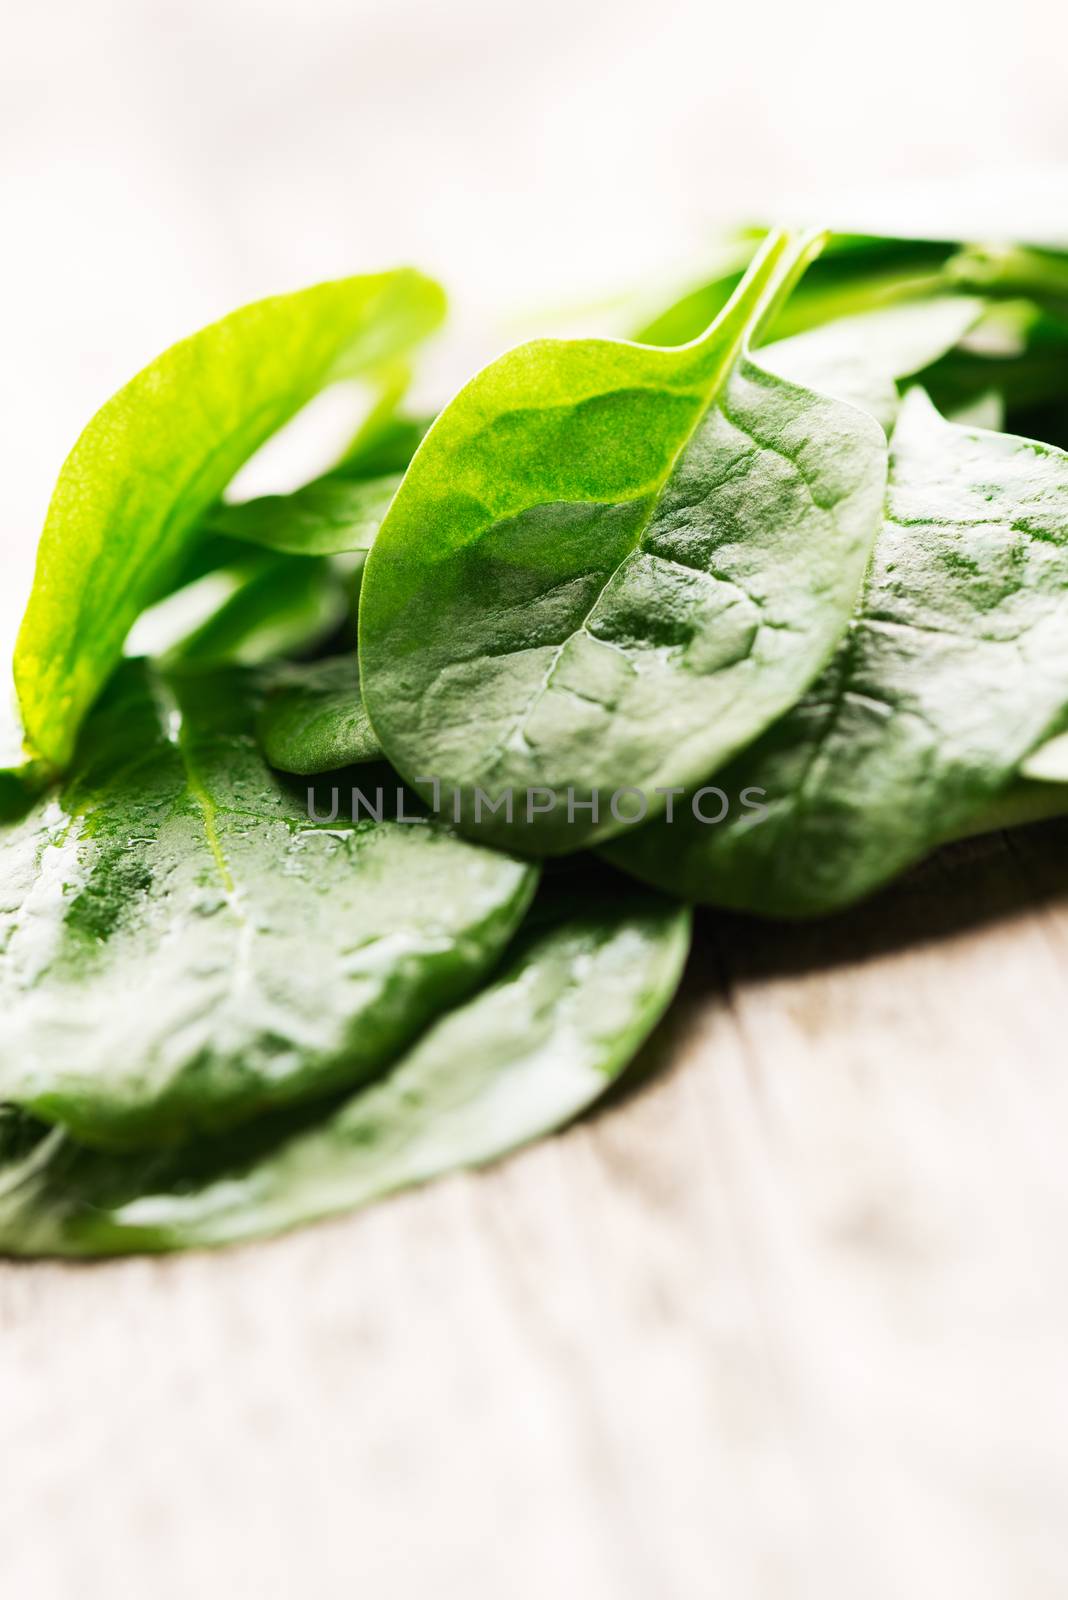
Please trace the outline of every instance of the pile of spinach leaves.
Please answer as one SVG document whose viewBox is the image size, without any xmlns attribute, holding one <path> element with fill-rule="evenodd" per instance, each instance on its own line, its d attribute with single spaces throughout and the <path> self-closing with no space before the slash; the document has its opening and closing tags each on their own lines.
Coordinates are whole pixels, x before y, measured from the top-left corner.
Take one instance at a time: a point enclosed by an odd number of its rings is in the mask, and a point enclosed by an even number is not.
<svg viewBox="0 0 1068 1600">
<path fill-rule="evenodd" d="M 714 273 L 634 321 L 628 339 L 540 340 L 509 352 L 473 378 L 435 419 L 406 414 L 403 398 L 417 348 L 445 313 L 440 287 L 410 269 L 344 280 L 247 306 L 166 352 L 97 413 L 65 462 L 49 509 L 13 667 L 21 725 L 0 772 L 0 1250 L 13 1254 L 95 1255 L 216 1244 L 276 1231 L 497 1156 L 574 1118 L 617 1080 L 671 1001 L 687 956 L 693 903 L 786 918 L 829 913 L 865 896 L 945 841 L 1068 811 L 1068 253 L 1046 248 L 756 230 L 727 242 Z M 375 396 L 368 419 L 331 469 L 292 493 L 232 503 L 225 494 L 239 467 L 324 386 L 358 376 Z"/>
</svg>

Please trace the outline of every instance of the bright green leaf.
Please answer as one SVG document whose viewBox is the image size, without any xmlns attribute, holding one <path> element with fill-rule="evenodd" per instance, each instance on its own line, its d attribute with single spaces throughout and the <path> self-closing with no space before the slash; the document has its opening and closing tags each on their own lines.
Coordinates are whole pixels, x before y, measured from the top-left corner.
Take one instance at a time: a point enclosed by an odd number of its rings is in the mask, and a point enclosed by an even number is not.
<svg viewBox="0 0 1068 1600">
<path fill-rule="evenodd" d="M 433 425 L 405 478 L 367 561 L 360 611 L 361 684 L 372 723 L 391 761 L 411 782 L 437 778 L 450 813 L 496 840 L 539 854 L 575 850 L 626 825 L 609 812 L 610 797 L 621 787 L 640 787 L 652 807 L 664 804 L 656 789 L 699 781 L 793 702 L 825 663 L 850 615 L 879 518 L 885 475 L 885 440 L 872 418 L 767 374 L 745 354 L 750 340 L 787 291 L 809 251 L 808 245 L 779 235 L 767 245 L 735 299 L 707 335 L 691 347 L 663 350 L 602 340 L 537 342 L 506 355 L 473 380 Z M 515 817 L 486 816 L 483 795 L 500 804 L 512 791 Z M 580 809 L 597 795 L 601 815 Z"/>
<path fill-rule="evenodd" d="M 403 476 L 396 473 L 366 480 L 328 474 L 287 495 L 270 495 L 235 504 L 220 504 L 209 513 L 204 524 L 205 532 L 295 555 L 316 556 L 369 550 Z"/>
<path fill-rule="evenodd" d="M 349 449 L 334 468 L 334 474 L 354 478 L 370 479 L 396 473 L 403 473 L 435 418 L 428 415 L 413 417 L 400 413 L 393 412 L 376 420 L 374 426 L 361 429 Z"/>
<path fill-rule="evenodd" d="M 247 458 L 321 388 L 335 379 L 373 368 L 433 329 L 443 314 L 443 296 L 437 285 L 411 270 L 331 282 L 247 306 L 172 347 L 116 394 L 88 425 L 62 468 L 40 541 L 36 577 L 19 638 L 14 665 L 24 728 L 31 751 L 58 768 L 66 766 L 82 719 L 118 660 L 128 631 L 141 610 L 159 598 L 205 513 Z"/>
</svg>

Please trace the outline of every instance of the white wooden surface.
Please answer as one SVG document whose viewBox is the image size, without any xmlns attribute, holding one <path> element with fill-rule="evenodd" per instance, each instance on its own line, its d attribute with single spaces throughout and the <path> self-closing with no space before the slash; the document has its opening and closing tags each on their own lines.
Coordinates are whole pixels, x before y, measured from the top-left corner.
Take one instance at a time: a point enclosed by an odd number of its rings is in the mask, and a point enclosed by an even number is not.
<svg viewBox="0 0 1068 1600">
<path fill-rule="evenodd" d="M 1068 1591 L 1068 1067 L 1068 827 L 961 847 L 870 908 L 822 929 L 772 931 L 706 918 L 683 1001 L 647 1058 L 646 1082 L 596 1117 L 506 1164 L 272 1244 L 227 1253 L 92 1267 L 0 1264 L 0 1595 L 11 1600 L 283 1600 L 373 1594 L 377 1600 L 536 1600 L 558 1594 L 592 1600 L 1061 1600 Z M 0 633 L 17 617 L 46 498 L 62 454 L 97 403 L 170 340 L 254 295 L 408 257 L 443 273 L 458 296 L 459 329 L 425 380 L 429 400 L 520 331 L 507 309 L 583 301 L 679 262 L 718 219 L 773 213 L 951 231 L 984 216 L 1009 233 L 1063 230 L 1065 182 L 1032 171 L 1068 159 L 1063 90 L 1065 15 L 1057 0 L 896 3 L 890 23 L 837 0 L 747 8 L 700 0 L 546 0 L 535 7 L 498 0 L 183 0 L 45 0 L 6 8 L 0 68 L 0 316 L 4 518 L 0 546 Z"/>
</svg>

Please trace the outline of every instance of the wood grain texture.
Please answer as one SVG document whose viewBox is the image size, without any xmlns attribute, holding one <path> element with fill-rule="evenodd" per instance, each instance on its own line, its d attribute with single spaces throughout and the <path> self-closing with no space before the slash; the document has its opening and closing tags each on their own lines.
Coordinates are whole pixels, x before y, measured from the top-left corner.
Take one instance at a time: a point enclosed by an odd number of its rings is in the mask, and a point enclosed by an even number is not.
<svg viewBox="0 0 1068 1600">
<path fill-rule="evenodd" d="M 824 925 L 782 929 L 705 915 L 682 999 L 613 1103 L 565 1133 L 483 1174 L 465 1175 L 278 1242 L 210 1255 L 89 1267 L 0 1264 L 0 1593 L 34 1600 L 311 1595 L 531 1600 L 552 1593 L 607 1600 L 965 1597 L 975 1600 L 1060 1600 L 1068 1588 L 1068 1175 L 1062 1150 L 1068 1122 L 1068 825 L 958 845 L 862 910 Z"/>
</svg>

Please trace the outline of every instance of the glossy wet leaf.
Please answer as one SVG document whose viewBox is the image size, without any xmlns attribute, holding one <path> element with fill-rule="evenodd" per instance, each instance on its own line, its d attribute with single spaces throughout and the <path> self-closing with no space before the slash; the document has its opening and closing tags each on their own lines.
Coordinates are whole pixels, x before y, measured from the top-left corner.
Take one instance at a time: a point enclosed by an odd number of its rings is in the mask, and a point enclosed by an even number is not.
<svg viewBox="0 0 1068 1600">
<path fill-rule="evenodd" d="M 279 670 L 257 720 L 257 734 L 270 765 L 290 773 L 310 775 L 381 759 L 383 754 L 365 709 L 360 692 L 358 662 L 355 650 L 343 655 Z"/>
<path fill-rule="evenodd" d="M 205 519 L 205 532 L 295 555 L 314 556 L 369 550 L 401 480 L 400 472 L 370 479 L 350 478 L 332 473 L 322 477 L 287 495 L 266 496 L 236 504 L 219 504 Z"/>
<path fill-rule="evenodd" d="M 702 342 L 678 351 L 601 340 L 539 342 L 511 352 L 474 379 L 434 424 L 410 468 L 368 558 L 360 607 L 361 684 L 371 720 L 391 761 L 412 783 L 433 775 L 447 804 L 488 838 L 534 853 L 569 852 L 624 825 L 610 813 L 610 796 L 621 787 L 640 787 L 655 808 L 658 787 L 699 781 L 794 701 L 828 658 L 852 610 L 879 516 L 885 476 L 885 440 L 872 418 L 768 374 L 746 355 L 747 342 L 796 276 L 808 247 L 779 235 L 763 253 L 736 299 Z M 480 792 L 499 804 L 515 796 L 514 816 L 488 816 Z M 583 808 L 597 794 L 599 817 Z"/>
<path fill-rule="evenodd" d="M 830 911 L 865 895 L 945 840 L 974 831 L 1011 792 L 1026 756 L 1063 720 L 1068 697 L 1068 455 L 1043 443 L 951 425 L 942 419 L 919 390 L 905 402 L 893 439 L 886 515 L 861 608 L 830 666 L 801 702 L 715 779 L 729 797 L 746 789 L 763 791 L 766 819 L 736 808 L 720 825 L 701 825 L 682 802 L 674 825 L 654 824 L 607 848 L 610 859 L 648 881 L 700 900 L 773 915 L 798 916 Z"/>
<path fill-rule="evenodd" d="M 557 901 L 531 918 L 490 986 L 434 1024 L 388 1074 L 312 1124 L 300 1128 L 254 1127 L 242 1136 L 155 1158 L 86 1153 L 59 1130 L 50 1132 L 10 1117 L 0 1124 L 0 1251 L 16 1254 L 97 1255 L 220 1244 L 273 1232 L 354 1207 L 460 1167 L 482 1164 L 569 1121 L 611 1087 L 664 1011 L 676 987 L 688 948 L 689 924 L 686 910 L 641 892 L 603 900 Z"/>
<path fill-rule="evenodd" d="M 372 1076 L 440 1010 L 464 995 L 489 969 L 518 922 L 534 885 L 531 870 L 509 858 L 463 842 L 429 820 L 351 823 L 348 796 L 319 795 L 310 820 L 307 786 L 271 774 L 252 736 L 253 697 L 246 674 L 157 672 L 133 662 L 124 664 L 86 727 L 75 772 L 65 787 L 0 836 L 0 1002 L 5 1020 L 0 1050 L 0 1101 L 16 1102 L 100 1145 L 152 1142 L 229 1125 L 268 1109 L 339 1089 Z"/>
<path fill-rule="evenodd" d="M 419 274 L 408 270 L 336 281 L 247 306 L 169 349 L 107 402 L 84 431 L 60 472 L 40 543 L 35 581 L 18 641 L 15 668 L 24 728 L 32 752 L 61 769 L 69 760 L 81 720 L 116 663 L 135 617 L 165 590 L 168 573 L 178 565 L 203 516 L 247 458 L 320 389 L 335 379 L 373 368 L 429 331 L 443 315 L 442 291 Z"/>
</svg>

